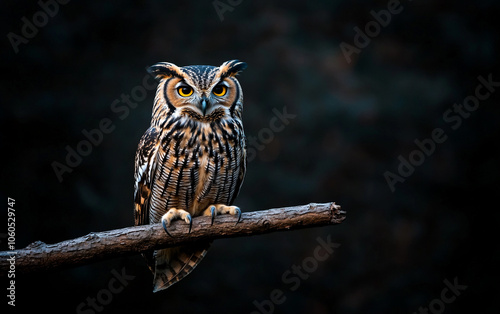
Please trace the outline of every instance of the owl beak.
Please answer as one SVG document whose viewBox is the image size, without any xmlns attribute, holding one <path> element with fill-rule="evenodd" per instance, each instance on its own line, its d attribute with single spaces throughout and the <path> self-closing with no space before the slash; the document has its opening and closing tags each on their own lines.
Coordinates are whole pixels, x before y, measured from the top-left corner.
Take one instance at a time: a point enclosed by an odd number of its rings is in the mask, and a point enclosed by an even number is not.
<svg viewBox="0 0 500 314">
<path fill-rule="evenodd" d="M 208 100 L 206 96 L 203 96 L 200 104 L 200 108 L 203 114 L 204 115 L 205 115 L 209 106 L 209 104 Z"/>
</svg>

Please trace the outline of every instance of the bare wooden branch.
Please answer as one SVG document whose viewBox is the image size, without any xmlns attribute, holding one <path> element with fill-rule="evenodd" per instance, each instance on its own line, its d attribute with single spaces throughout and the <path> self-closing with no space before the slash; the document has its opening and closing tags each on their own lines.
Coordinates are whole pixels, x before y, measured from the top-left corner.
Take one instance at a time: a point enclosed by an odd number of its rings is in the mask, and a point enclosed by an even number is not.
<svg viewBox="0 0 500 314">
<path fill-rule="evenodd" d="M 274 232 L 341 223 L 345 218 L 345 212 L 340 210 L 340 206 L 333 203 L 323 203 L 272 209 L 243 213 L 240 222 L 236 224 L 236 217 L 228 215 L 217 216 L 212 226 L 210 217 L 194 217 L 191 233 L 188 233 L 188 225 L 183 221 L 174 221 L 169 229 L 172 238 L 166 234 L 161 224 L 138 226 L 89 234 L 78 238 L 54 244 L 46 244 L 39 241 L 31 244 L 24 249 L 0 252 L 0 273 L 5 274 L 9 269 L 13 256 L 15 256 L 15 267 L 16 273 L 36 272 L 71 267 L 86 264 L 120 256 L 136 254 L 145 251 L 186 244 L 203 240 L 212 240 L 222 238 L 249 236 Z"/>
</svg>

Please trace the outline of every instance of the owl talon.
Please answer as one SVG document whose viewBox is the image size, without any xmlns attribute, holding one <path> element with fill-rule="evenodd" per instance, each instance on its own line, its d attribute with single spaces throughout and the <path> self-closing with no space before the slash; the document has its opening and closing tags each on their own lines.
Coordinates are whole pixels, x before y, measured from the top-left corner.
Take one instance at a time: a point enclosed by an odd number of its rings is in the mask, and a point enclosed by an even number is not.
<svg viewBox="0 0 500 314">
<path fill-rule="evenodd" d="M 165 231 L 170 237 L 174 237 L 168 232 L 167 228 L 167 224 L 165 219 L 162 219 L 162 224 Z"/>
<path fill-rule="evenodd" d="M 215 216 L 219 214 L 224 214 L 237 215 L 237 220 L 236 224 L 238 224 L 241 220 L 242 213 L 240 208 L 236 206 L 228 206 L 221 204 L 216 204 L 214 205 L 210 205 L 203 213 L 203 215 L 207 216 L 211 216 L 211 225 L 213 225 Z"/>
<path fill-rule="evenodd" d="M 180 209 L 171 208 L 167 213 L 163 215 L 161 219 L 163 227 L 165 231 L 169 236 L 173 237 L 169 232 L 167 228 L 168 227 L 169 227 L 172 220 L 178 219 L 182 219 L 187 223 L 189 224 L 189 233 L 191 232 L 192 226 L 192 218 L 190 214 L 187 211 Z"/>
<path fill-rule="evenodd" d="M 235 225 L 237 225 L 241 220 L 242 213 L 239 207 L 235 207 L 235 210 L 238 216 L 238 217 L 237 221 Z"/>
<path fill-rule="evenodd" d="M 190 215 L 189 215 L 186 217 L 189 221 L 189 229 L 188 233 L 191 233 L 192 225 L 192 219 Z"/>
<path fill-rule="evenodd" d="M 211 206 L 210 208 L 211 220 L 211 226 L 213 225 L 216 214 L 216 208 L 215 206 Z"/>
</svg>

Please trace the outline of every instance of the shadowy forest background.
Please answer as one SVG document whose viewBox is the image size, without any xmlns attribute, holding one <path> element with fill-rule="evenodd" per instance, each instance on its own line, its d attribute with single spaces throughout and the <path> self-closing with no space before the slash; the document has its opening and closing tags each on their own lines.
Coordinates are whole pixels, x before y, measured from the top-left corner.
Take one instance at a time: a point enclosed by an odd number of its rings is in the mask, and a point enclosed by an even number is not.
<svg viewBox="0 0 500 314">
<path fill-rule="evenodd" d="M 375 18 L 371 11 L 387 10 L 390 1 L 217 1 L 209 1 L 71 1 L 60 6 L 35 35 L 17 46 L 17 54 L 9 40 L 10 32 L 22 36 L 23 25 L 37 15 L 43 25 L 42 7 L 35 1 L 4 1 L 1 5 L 2 44 L 1 53 L 0 115 L 2 154 L 0 237 L 2 250 L 6 250 L 7 197 L 15 198 L 17 249 L 37 240 L 53 243 L 83 235 L 133 225 L 133 159 L 138 141 L 149 125 L 155 90 L 136 87 L 152 83 L 144 69 L 158 61 L 168 61 L 180 65 L 202 64 L 219 65 L 226 60 L 239 59 L 248 63 L 248 68 L 239 77 L 245 95 L 244 124 L 247 136 L 255 138 L 254 153 L 237 204 L 245 211 L 336 200 L 348 214 L 342 225 L 259 236 L 215 241 L 205 259 L 192 274 L 163 293 L 152 294 L 152 276 L 140 256 L 121 258 L 52 273 L 16 275 L 16 311 L 48 310 L 53 313 L 250 313 L 259 310 L 258 303 L 270 313 L 269 298 L 274 289 L 283 291 L 284 302 L 272 306 L 275 313 L 413 313 L 430 306 L 445 313 L 496 313 L 500 257 L 497 243 L 499 175 L 499 84 L 471 111 L 457 110 L 466 98 L 472 105 L 481 77 L 500 83 L 497 1 L 402 1 L 386 26 L 372 27 L 373 38 L 347 60 L 340 43 L 355 46 L 356 27 L 362 30 Z M 67 147 L 74 149 L 103 122 L 108 131 L 59 181 L 52 163 L 66 164 Z M 319 239 L 340 244 L 325 261 L 310 262 Z M 447 305 L 441 300 L 446 280 L 468 287 Z M 281 277 L 306 260 L 311 271 L 292 284 Z M 429 155 L 422 153 L 415 142 L 431 138 L 437 128 L 447 140 L 428 145 Z M 277 113 L 295 115 L 280 127 L 270 130 Z M 7 306 L 7 280 L 2 280 L 0 304 Z M 116 274 L 124 272 L 132 279 L 117 283 Z M 399 166 L 412 155 L 418 166 Z M 132 106 L 127 105 L 122 95 L 131 95 Z M 395 177 L 392 190 L 385 176 Z M 97 308 L 89 303 L 96 298 Z"/>
</svg>

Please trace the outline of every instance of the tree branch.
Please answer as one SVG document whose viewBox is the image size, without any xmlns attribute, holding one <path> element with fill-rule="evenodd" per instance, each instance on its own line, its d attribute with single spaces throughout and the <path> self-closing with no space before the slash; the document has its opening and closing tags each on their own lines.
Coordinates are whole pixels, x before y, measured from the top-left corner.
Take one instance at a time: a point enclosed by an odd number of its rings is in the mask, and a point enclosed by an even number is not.
<svg viewBox="0 0 500 314">
<path fill-rule="evenodd" d="M 240 222 L 236 224 L 236 217 L 228 215 L 217 216 L 212 226 L 210 217 L 201 216 L 193 218 L 192 232 L 188 234 L 188 225 L 183 221 L 174 221 L 169 229 L 172 238 L 166 234 L 161 224 L 144 225 L 89 234 L 78 238 L 54 244 L 48 244 L 38 241 L 23 249 L 0 252 L 0 273 L 6 274 L 11 264 L 10 258 L 15 255 L 15 267 L 16 273 L 36 272 L 78 266 L 120 256 L 131 255 L 150 250 L 192 243 L 198 241 L 223 238 L 249 236 L 287 230 L 341 223 L 345 218 L 345 212 L 340 210 L 340 206 L 333 203 L 323 203 L 272 209 L 243 213 Z"/>
</svg>

